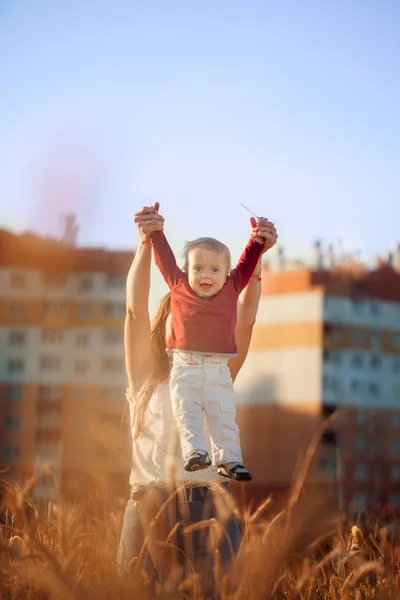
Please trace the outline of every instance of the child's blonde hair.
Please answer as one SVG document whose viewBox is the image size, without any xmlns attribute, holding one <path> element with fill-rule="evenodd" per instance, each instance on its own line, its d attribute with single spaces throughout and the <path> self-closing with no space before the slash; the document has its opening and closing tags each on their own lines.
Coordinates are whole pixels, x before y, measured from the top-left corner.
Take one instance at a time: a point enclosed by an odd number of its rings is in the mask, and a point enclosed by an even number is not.
<svg viewBox="0 0 400 600">
<path fill-rule="evenodd" d="M 231 256 L 229 248 L 224 244 L 216 239 L 211 237 L 203 237 L 190 241 L 186 242 L 183 251 L 184 265 L 183 269 L 187 272 L 188 268 L 188 258 L 189 252 L 195 248 L 203 248 L 215 252 L 219 254 L 225 254 L 227 259 L 228 265 L 228 272 L 231 268 Z"/>
</svg>

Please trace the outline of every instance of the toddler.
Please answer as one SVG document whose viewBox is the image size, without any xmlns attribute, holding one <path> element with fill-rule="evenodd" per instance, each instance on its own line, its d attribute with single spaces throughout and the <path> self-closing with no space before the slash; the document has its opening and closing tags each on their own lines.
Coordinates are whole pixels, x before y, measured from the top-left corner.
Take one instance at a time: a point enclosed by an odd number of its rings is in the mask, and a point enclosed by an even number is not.
<svg viewBox="0 0 400 600">
<path fill-rule="evenodd" d="M 228 365 L 228 359 L 236 354 L 235 332 L 238 296 L 248 283 L 253 273 L 263 249 L 263 244 L 250 237 L 235 269 L 230 270 L 230 253 L 227 246 L 213 238 L 200 238 L 186 244 L 184 251 L 184 270 L 178 268 L 173 252 L 163 232 L 157 231 L 151 235 L 151 240 L 155 262 L 171 292 L 171 326 L 166 342 L 167 351 L 172 354 L 172 366 L 169 381 L 173 413 L 176 421 L 185 463 L 184 468 L 188 471 L 206 468 L 211 465 L 203 425 L 204 411 L 212 442 L 213 463 L 221 475 L 240 481 L 252 480 L 249 471 L 243 466 L 238 427 L 235 421 L 235 410 L 233 384 Z"/>
</svg>

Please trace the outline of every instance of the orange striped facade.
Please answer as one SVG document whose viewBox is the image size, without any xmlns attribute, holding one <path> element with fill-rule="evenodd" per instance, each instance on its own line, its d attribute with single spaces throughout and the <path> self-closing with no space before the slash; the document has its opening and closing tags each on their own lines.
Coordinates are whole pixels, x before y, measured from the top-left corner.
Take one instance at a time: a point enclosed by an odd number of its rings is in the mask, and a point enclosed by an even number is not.
<svg viewBox="0 0 400 600">
<path fill-rule="evenodd" d="M 308 483 L 331 490 L 332 497 L 344 507 L 364 507 L 384 501 L 400 506 L 400 279 L 398 271 L 385 265 L 372 272 L 354 265 L 352 269 L 334 269 L 323 271 L 304 270 L 276 272 L 264 268 L 260 307 L 248 358 L 237 381 L 238 397 L 238 413 L 245 463 L 255 476 L 246 493 L 259 499 L 269 491 L 281 492 L 288 489 L 319 425 L 335 411 L 338 416 L 322 435 L 309 470 Z"/>
<path fill-rule="evenodd" d="M 245 463 L 253 474 L 253 481 L 246 488 L 247 499 L 259 499 L 270 491 L 283 492 L 289 488 L 311 440 L 324 418 L 338 410 L 337 419 L 324 433 L 309 470 L 309 483 L 331 490 L 333 496 L 345 506 L 364 506 L 384 500 L 400 505 L 400 275 L 386 264 L 372 271 L 359 264 L 350 268 L 273 270 L 263 268 L 261 300 L 249 354 L 236 382 L 237 412 Z M 2 425 L 0 465 L 18 479 L 51 462 L 62 494 L 77 499 L 99 483 L 115 497 L 126 498 L 130 457 L 128 425 L 124 417 L 126 375 L 124 368 L 123 338 L 125 279 L 134 253 L 67 247 L 57 242 L 28 235 L 18 237 L 0 230 L 0 421 Z M 47 480 L 36 485 L 36 498 L 45 499 L 58 494 Z"/>
</svg>

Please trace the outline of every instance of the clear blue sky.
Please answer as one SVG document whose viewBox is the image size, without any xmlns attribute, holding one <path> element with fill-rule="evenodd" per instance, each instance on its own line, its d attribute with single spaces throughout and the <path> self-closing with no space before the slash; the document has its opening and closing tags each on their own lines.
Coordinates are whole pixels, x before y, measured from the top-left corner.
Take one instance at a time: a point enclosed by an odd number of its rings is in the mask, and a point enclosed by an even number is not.
<svg viewBox="0 0 400 600">
<path fill-rule="evenodd" d="M 384 252 L 400 237 L 400 2 L 396 0 L 273 0 L 163 0 L 138 3 L 134 1 L 72 0 L 0 1 L 0 139 L 1 225 L 19 231 L 30 228 L 43 233 L 59 233 L 58 213 L 76 210 L 81 227 L 79 243 L 120 248 L 133 247 L 137 241 L 131 217 L 137 207 L 159 200 L 172 244 L 177 253 L 184 240 L 203 235 L 215 235 L 232 246 L 234 258 L 247 238 L 248 217 L 239 202 L 276 222 L 285 247 L 292 253 L 300 252 L 317 237 L 369 253 Z"/>
</svg>

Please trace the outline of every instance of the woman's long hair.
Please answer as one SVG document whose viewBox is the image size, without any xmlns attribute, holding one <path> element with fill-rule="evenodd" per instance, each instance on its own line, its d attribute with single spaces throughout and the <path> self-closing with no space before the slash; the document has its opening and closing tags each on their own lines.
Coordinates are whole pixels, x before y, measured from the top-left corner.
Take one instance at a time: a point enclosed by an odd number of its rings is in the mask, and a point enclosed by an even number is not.
<svg viewBox="0 0 400 600">
<path fill-rule="evenodd" d="M 134 432 L 134 439 L 137 439 L 143 431 L 143 427 L 144 415 L 149 401 L 157 386 L 168 379 L 170 371 L 170 364 L 166 350 L 166 325 L 167 319 L 170 314 L 171 301 L 170 292 L 161 301 L 159 305 L 151 327 L 151 346 L 153 357 L 152 370 L 139 392 L 135 401 L 133 418 Z"/>
</svg>

